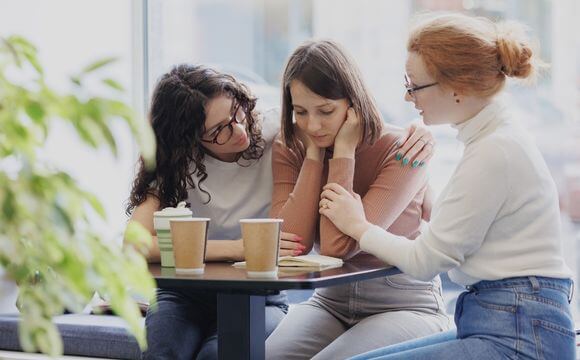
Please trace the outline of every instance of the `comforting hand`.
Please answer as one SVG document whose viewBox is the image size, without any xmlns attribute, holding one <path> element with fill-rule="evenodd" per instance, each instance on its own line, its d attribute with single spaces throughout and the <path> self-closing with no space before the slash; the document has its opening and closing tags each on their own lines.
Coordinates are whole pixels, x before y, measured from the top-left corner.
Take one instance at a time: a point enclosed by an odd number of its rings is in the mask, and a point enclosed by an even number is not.
<svg viewBox="0 0 580 360">
<path fill-rule="evenodd" d="M 359 118 L 354 109 L 350 107 L 347 112 L 347 116 L 345 121 L 342 125 L 335 138 L 334 147 L 335 157 L 339 152 L 339 155 L 350 156 L 354 156 L 355 151 L 362 138 L 362 126 Z"/>
<path fill-rule="evenodd" d="M 319 213 L 329 218 L 340 231 L 358 241 L 364 233 L 371 225 L 366 220 L 362 200 L 358 194 L 351 194 L 339 184 L 331 183 L 324 186 L 319 205 Z"/>
<path fill-rule="evenodd" d="M 401 160 L 404 167 L 408 164 L 414 168 L 423 166 L 430 160 L 434 153 L 435 140 L 433 136 L 425 126 L 419 126 L 413 123 L 407 130 L 406 135 L 399 141 L 400 147 L 396 156 L 397 161 Z"/>
<path fill-rule="evenodd" d="M 303 240 L 300 236 L 290 233 L 282 232 L 281 235 L 279 256 L 291 256 L 302 255 L 306 248 L 303 244 L 299 243 Z"/>
</svg>

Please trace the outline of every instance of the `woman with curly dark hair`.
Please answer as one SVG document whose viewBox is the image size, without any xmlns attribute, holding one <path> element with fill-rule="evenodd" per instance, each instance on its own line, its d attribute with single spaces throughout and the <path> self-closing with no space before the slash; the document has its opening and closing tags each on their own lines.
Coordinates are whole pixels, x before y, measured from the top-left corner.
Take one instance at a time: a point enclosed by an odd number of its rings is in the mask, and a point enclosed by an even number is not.
<svg viewBox="0 0 580 360">
<path fill-rule="evenodd" d="M 243 246 L 238 222 L 240 218 L 267 217 L 270 206 L 272 189 L 271 146 L 279 128 L 279 113 L 275 111 L 258 112 L 255 108 L 257 99 L 253 97 L 247 87 L 233 77 L 203 66 L 179 65 L 161 77 L 153 93 L 150 116 L 157 143 L 156 168 L 149 171 L 140 160 L 140 168 L 133 185 L 127 208 L 132 220 L 138 221 L 151 231 L 154 239 L 153 245 L 146 256 L 149 262 L 158 262 L 160 257 L 153 221 L 154 212 L 184 200 L 188 202 L 195 216 L 212 218 L 208 234 L 206 261 L 243 260 Z M 159 289 L 157 295 L 157 311 L 148 311 L 146 318 L 147 337 L 149 348 L 144 355 L 145 359 L 217 358 L 216 293 L 170 289 Z M 268 296 L 266 311 L 266 330 L 269 335 L 287 311 L 286 294 Z M 280 254 L 285 255 L 299 255 L 304 248 L 293 234 L 283 233 Z"/>
</svg>

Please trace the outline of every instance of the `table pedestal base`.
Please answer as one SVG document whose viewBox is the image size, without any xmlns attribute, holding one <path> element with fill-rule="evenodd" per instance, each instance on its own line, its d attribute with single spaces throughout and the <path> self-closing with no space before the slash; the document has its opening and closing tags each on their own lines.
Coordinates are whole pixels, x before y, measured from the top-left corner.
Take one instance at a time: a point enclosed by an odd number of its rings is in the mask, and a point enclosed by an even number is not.
<svg viewBox="0 0 580 360">
<path fill-rule="evenodd" d="M 218 294 L 218 355 L 219 359 L 238 359 L 242 360 L 259 359 L 264 359 L 265 355 L 265 296 L 261 295 L 235 294 L 224 294 Z"/>
</svg>

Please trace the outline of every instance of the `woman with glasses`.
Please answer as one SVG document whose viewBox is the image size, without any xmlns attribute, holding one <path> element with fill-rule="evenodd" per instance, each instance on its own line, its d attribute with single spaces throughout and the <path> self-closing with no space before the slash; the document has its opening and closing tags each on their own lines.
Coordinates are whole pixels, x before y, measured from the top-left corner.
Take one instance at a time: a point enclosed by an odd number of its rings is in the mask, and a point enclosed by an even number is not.
<svg viewBox="0 0 580 360">
<path fill-rule="evenodd" d="M 238 220 L 242 218 L 267 217 L 270 206 L 272 185 L 271 164 L 271 145 L 279 129 L 279 111 L 258 112 L 255 108 L 256 100 L 245 86 L 232 77 L 203 66 L 179 65 L 161 77 L 154 90 L 150 112 L 150 120 L 157 142 L 156 169 L 148 170 L 142 161 L 132 189 L 127 210 L 133 220 L 139 221 L 155 235 L 153 224 L 153 213 L 165 207 L 174 206 L 183 199 L 189 203 L 194 216 L 211 218 L 207 244 L 206 261 L 232 261 L 243 260 L 243 247 Z M 174 289 L 157 289 L 157 311 L 148 311 L 146 318 L 148 349 L 144 355 L 144 359 L 217 359 L 216 294 L 206 291 L 189 291 Z M 286 313 L 287 307 L 286 295 L 267 296 L 266 317 L 266 332 L 270 333 Z M 293 234 L 284 233 L 280 253 L 284 255 L 300 254 L 303 248 Z M 160 257 L 156 236 L 147 257 L 150 262 L 158 262 Z"/>
<path fill-rule="evenodd" d="M 313 247 L 322 254 L 347 259 L 354 257 L 360 252 L 357 242 L 344 233 L 326 217 L 319 215 L 319 203 L 322 187 L 329 183 L 339 182 L 350 191 L 359 192 L 364 199 L 364 210 L 372 223 L 398 234 L 412 238 L 419 236 L 422 219 L 431 202 L 425 197 L 428 185 L 426 168 L 420 163 L 432 153 L 432 136 L 414 138 L 409 145 L 426 150 L 415 156 L 401 156 L 397 143 L 406 136 L 403 130 L 384 123 L 378 109 L 353 61 L 338 44 L 331 41 L 316 41 L 303 44 L 290 56 L 283 76 L 282 135 L 273 148 L 274 185 L 271 215 L 284 219 L 283 230 L 302 236 L 307 250 Z M 266 342 L 266 359 L 341 359 L 375 348 L 378 344 L 387 345 L 447 330 L 450 322 L 445 314 L 439 277 L 420 282 L 405 274 L 386 277 L 316 290 L 308 301 L 294 306 Z"/>
<path fill-rule="evenodd" d="M 523 123 L 515 116 L 506 100 L 499 97 L 508 77 L 527 79 L 534 75 L 535 55 L 520 25 L 512 23 L 494 23 L 486 19 L 457 15 L 441 15 L 419 22 L 411 32 L 408 42 L 406 100 L 413 103 L 420 112 L 426 125 L 449 124 L 458 130 L 458 138 L 465 146 L 463 156 L 449 182 L 436 203 L 429 228 L 412 242 L 408 237 L 373 225 L 360 196 L 341 184 L 328 184 L 322 194 L 320 213 L 356 241 L 361 248 L 419 279 L 429 279 L 446 270 L 450 278 L 467 289 L 457 299 L 455 314 L 457 331 L 436 335 L 363 354 L 359 359 L 575 359 L 575 336 L 570 305 L 572 290 L 571 273 L 563 260 L 558 193 L 549 171 L 538 149 Z"/>
</svg>

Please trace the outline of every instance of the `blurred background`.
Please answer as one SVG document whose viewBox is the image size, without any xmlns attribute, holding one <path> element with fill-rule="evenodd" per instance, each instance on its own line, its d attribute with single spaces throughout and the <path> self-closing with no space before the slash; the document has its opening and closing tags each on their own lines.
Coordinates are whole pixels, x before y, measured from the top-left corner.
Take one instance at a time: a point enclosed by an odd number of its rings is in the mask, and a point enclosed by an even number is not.
<svg viewBox="0 0 580 360">
<path fill-rule="evenodd" d="M 57 88 L 69 86 L 68 76 L 97 59 L 113 55 L 120 60 L 106 71 L 126 88 L 125 101 L 131 103 L 140 116 L 144 116 L 152 89 L 158 77 L 176 64 L 185 62 L 209 64 L 234 75 L 249 85 L 259 98 L 259 107 L 278 106 L 280 77 L 286 58 L 302 41 L 312 38 L 331 38 L 343 44 L 358 63 L 386 121 L 403 127 L 418 119 L 415 109 L 403 100 L 404 90 L 403 83 L 406 37 L 409 21 L 414 14 L 426 11 L 454 11 L 500 19 L 518 20 L 528 25 L 531 36 L 539 40 L 541 58 L 552 65 L 533 88 L 514 83 L 508 85 L 509 97 L 526 121 L 548 164 L 559 189 L 566 257 L 578 280 L 580 258 L 580 4 L 574 0 L 411 0 L 405 1 L 345 0 L 6 0 L 0 0 L 0 36 L 20 34 L 37 45 L 49 82 Z M 109 215 L 109 222 L 102 224 L 103 234 L 119 238 L 127 219 L 123 207 L 128 196 L 138 154 L 128 129 L 120 126 L 115 130 L 120 156 L 116 159 L 109 152 L 85 149 L 75 140 L 70 129 L 64 126 L 55 130 L 46 144 L 44 155 L 73 174 L 82 185 L 99 196 Z M 440 191 L 451 174 L 462 152 L 461 144 L 455 140 L 455 131 L 445 125 L 431 128 L 437 139 L 436 154 L 430 165 L 431 183 L 436 192 Z M 453 297 L 460 289 L 446 284 L 450 308 L 453 304 Z M 579 310 L 579 303 L 575 299 L 575 311 Z"/>
</svg>

